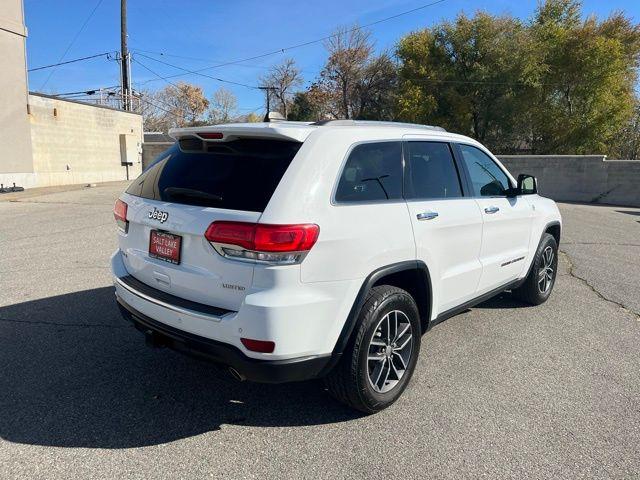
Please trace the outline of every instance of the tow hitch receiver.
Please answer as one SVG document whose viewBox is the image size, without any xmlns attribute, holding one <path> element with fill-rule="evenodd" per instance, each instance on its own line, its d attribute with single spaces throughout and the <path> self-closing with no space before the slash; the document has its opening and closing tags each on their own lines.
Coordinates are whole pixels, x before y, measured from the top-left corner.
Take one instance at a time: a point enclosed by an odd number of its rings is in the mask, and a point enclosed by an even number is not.
<svg viewBox="0 0 640 480">
<path fill-rule="evenodd" d="M 148 330 L 144 330 L 145 340 L 146 345 L 153 348 L 158 348 L 165 347 L 166 343 L 162 337 L 156 333 L 151 330 L 147 329 Z"/>
</svg>

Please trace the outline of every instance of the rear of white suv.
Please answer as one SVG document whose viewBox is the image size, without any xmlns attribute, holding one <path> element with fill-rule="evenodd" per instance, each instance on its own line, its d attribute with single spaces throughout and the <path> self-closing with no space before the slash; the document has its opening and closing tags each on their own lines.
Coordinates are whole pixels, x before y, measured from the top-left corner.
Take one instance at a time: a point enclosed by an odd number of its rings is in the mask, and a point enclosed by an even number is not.
<svg viewBox="0 0 640 480">
<path fill-rule="evenodd" d="M 111 257 L 118 301 L 124 314 L 146 333 L 150 342 L 167 345 L 219 361 L 232 367 L 236 375 L 262 381 L 295 380 L 318 372 L 326 361 L 306 339 L 300 318 L 315 315 L 307 310 L 310 304 L 327 302 L 322 290 L 314 297 L 309 291 L 296 287 L 300 282 L 300 263 L 319 235 L 319 225 L 306 222 L 271 225 L 257 223 L 277 186 L 302 143 L 284 134 L 278 135 L 271 129 L 257 135 L 249 131 L 214 133 L 215 139 L 225 142 L 212 142 L 207 132 L 183 138 L 134 181 L 116 204 L 115 213 L 119 226 L 119 250 Z M 279 295 L 272 292 L 280 287 Z"/>
<path fill-rule="evenodd" d="M 172 131 L 178 142 L 134 181 L 117 202 L 114 212 L 119 228 L 119 248 L 111 259 L 120 311 L 155 345 L 164 345 L 229 366 L 235 376 L 261 382 L 280 382 L 326 377 L 329 390 L 342 401 L 369 413 L 390 405 L 405 389 L 417 361 L 421 334 L 432 325 L 479 300 L 529 280 L 534 287 L 539 270 L 554 277 L 557 256 L 546 263 L 537 250 L 553 244 L 552 231 L 559 241 L 559 217 L 553 202 L 535 195 L 535 186 L 528 196 L 493 158 L 471 158 L 466 166 L 458 141 L 481 148 L 470 139 L 427 127 L 347 122 L 326 126 L 286 122 L 190 128 Z M 483 254 L 481 236 L 488 221 L 514 237 L 512 250 Z M 481 279 L 497 261 L 499 273 L 484 286 Z M 554 279 L 547 290 L 532 298 L 534 303 L 546 300 Z M 500 205 L 505 212 L 487 213 L 493 204 Z M 479 195 L 491 193 L 484 199 L 473 196 L 477 181 Z"/>
</svg>

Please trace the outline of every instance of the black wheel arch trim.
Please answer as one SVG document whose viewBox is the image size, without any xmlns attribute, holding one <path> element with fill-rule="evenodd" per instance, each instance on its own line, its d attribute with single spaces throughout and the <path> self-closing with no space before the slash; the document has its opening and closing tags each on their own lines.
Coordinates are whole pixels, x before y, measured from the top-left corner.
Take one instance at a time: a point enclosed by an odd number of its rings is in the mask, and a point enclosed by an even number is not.
<svg viewBox="0 0 640 480">
<path fill-rule="evenodd" d="M 559 237 L 557 242 L 559 247 L 559 239 L 561 238 L 562 230 L 562 225 L 560 221 L 556 220 L 549 222 L 546 224 L 542 233 L 546 233 L 549 229 L 550 227 L 554 227 L 555 226 L 559 227 L 560 231 Z M 540 241 L 542 239 L 542 235 L 541 233 L 541 237 Z"/>
<path fill-rule="evenodd" d="M 419 260 L 408 260 L 381 267 L 377 269 L 368 275 L 362 284 L 345 322 L 331 355 L 331 359 L 324 368 L 323 373 L 326 374 L 338 363 L 350 340 L 353 332 L 356 329 L 360 312 L 366 300 L 369 290 L 381 279 L 392 274 L 410 270 L 414 270 L 423 273 L 428 293 L 427 318 L 427 326 L 430 322 L 429 321 L 432 310 L 432 305 L 433 299 L 431 277 L 428 268 L 424 262 Z"/>
<path fill-rule="evenodd" d="M 557 226 L 560 228 L 560 236 L 562 231 L 562 226 L 560 221 L 555 220 L 547 223 L 544 227 L 540 235 L 540 238 L 528 269 L 526 274 L 523 278 L 519 279 L 513 287 L 514 289 L 519 287 L 523 285 L 530 274 L 534 266 L 535 262 L 535 253 L 539 247 L 543 239 L 543 235 L 547 232 L 550 227 Z M 557 242 L 558 246 L 559 248 L 559 242 Z"/>
</svg>

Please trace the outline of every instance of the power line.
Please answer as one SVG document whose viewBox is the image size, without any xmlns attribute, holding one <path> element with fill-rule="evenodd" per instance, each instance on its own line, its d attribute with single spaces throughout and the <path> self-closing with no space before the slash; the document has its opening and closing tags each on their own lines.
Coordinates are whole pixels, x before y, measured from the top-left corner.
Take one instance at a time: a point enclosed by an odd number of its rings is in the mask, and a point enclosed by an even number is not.
<svg viewBox="0 0 640 480">
<path fill-rule="evenodd" d="M 149 54 L 153 54 L 161 56 L 165 56 L 183 59 L 190 60 L 208 62 L 223 62 L 220 60 L 208 59 L 196 57 L 187 56 L 172 54 L 164 52 L 158 51 L 153 51 L 136 48 L 132 48 L 134 52 L 140 52 Z"/>
<path fill-rule="evenodd" d="M 180 88 L 176 84 L 164 79 L 157 73 L 135 58 L 132 58 L 133 61 L 147 70 L 154 75 L 163 80 L 168 84 L 176 88 Z M 174 108 L 174 106 L 167 103 L 161 100 L 156 98 L 154 100 L 170 108 Z M 161 110 L 171 114 L 176 116 L 176 114 L 163 109 L 156 105 L 152 104 Z M 136 98 L 142 99 L 144 95 L 141 95 Z M 145 99 L 146 102 L 151 104 L 151 102 Z M 183 116 L 178 118 L 184 118 Z"/>
<path fill-rule="evenodd" d="M 163 100 L 159 99 L 161 98 L 154 97 L 154 102 L 157 102 L 166 107 L 170 109 L 178 108 L 174 105 L 172 105 Z M 146 96 L 142 93 L 138 92 L 138 95 L 134 95 L 134 99 L 135 98 L 141 99 Z M 145 99 L 148 103 L 151 101 Z M 162 110 L 165 111 L 167 110 Z M 169 113 L 171 112 L 166 112 Z"/>
<path fill-rule="evenodd" d="M 147 70 L 151 73 L 156 76 L 160 79 L 165 81 L 168 84 L 174 87 L 179 89 L 179 86 L 169 81 L 164 79 L 157 73 L 153 70 L 149 68 L 144 64 L 138 60 L 134 58 L 133 57 L 133 61 Z M 169 108 L 174 108 L 174 106 L 167 103 L 157 98 L 155 98 L 155 100 Z M 141 96 L 137 98 L 142 98 L 142 96 Z"/>
<path fill-rule="evenodd" d="M 177 85 L 167 80 L 162 77 L 156 72 L 145 65 L 140 60 L 133 58 L 133 61 L 147 70 L 154 75 L 163 80 L 168 84 L 178 88 Z M 259 107 L 245 108 L 239 108 L 236 110 L 247 111 L 254 111 L 262 107 L 260 105 Z M 168 104 L 157 98 L 154 99 L 154 100 L 163 104 L 170 108 L 173 108 L 173 106 Z M 137 97 L 140 98 L 142 97 Z"/>
<path fill-rule="evenodd" d="M 135 48 L 131 50 L 135 53 L 136 52 L 140 52 L 159 56 L 164 57 L 170 57 L 188 60 L 204 62 L 224 62 L 221 60 L 217 60 L 209 58 L 193 57 L 180 55 L 159 51 L 154 51 Z M 236 66 L 241 67 L 259 69 L 265 70 L 269 70 L 271 67 L 263 65 L 247 64 L 238 63 Z M 317 74 L 319 70 L 312 70 L 314 71 L 300 69 L 300 73 Z"/>
<path fill-rule="evenodd" d="M 219 82 L 231 84 L 251 89 L 257 89 L 257 86 L 250 85 L 238 82 L 228 80 L 216 77 L 206 74 L 202 73 L 198 70 L 189 70 L 184 68 L 149 56 L 142 53 L 137 54 L 141 56 L 147 58 L 151 60 L 183 71 L 187 74 L 195 74 L 207 78 L 212 79 Z M 176 75 L 171 75 L 158 78 L 164 80 L 178 76 L 182 76 L 185 74 L 180 74 Z M 149 81 L 141 83 L 144 84 L 149 83 Z"/>
<path fill-rule="evenodd" d="M 157 108 L 162 111 L 177 118 L 185 120 L 184 119 L 186 118 L 182 115 L 176 114 L 176 113 L 165 109 L 152 102 L 141 96 L 137 97 L 135 98 L 137 98 L 141 101 L 142 101 Z"/>
<path fill-rule="evenodd" d="M 317 39 L 293 45 L 243 59 L 226 62 L 196 70 L 187 71 L 187 74 L 201 74 L 201 72 L 230 65 L 235 65 L 241 63 L 282 53 L 286 51 L 295 49 L 326 41 L 339 35 L 334 33 Z M 372 22 L 346 30 L 344 33 L 351 33 L 357 31 L 410 14 L 423 9 L 445 2 L 447 0 L 436 0 L 409 10 Z M 186 75 L 184 74 L 176 74 L 163 78 L 173 78 Z M 152 82 L 156 80 L 150 80 L 144 83 Z M 160 61 L 155 59 L 153 60 Z"/>
<path fill-rule="evenodd" d="M 97 92 L 101 90 L 100 89 L 104 90 L 108 90 L 121 87 L 118 85 L 114 85 L 116 86 L 103 87 L 88 89 L 79 91 L 62 93 L 58 93 L 52 96 L 66 96 L 78 94 L 86 94 L 91 91 Z"/>
<path fill-rule="evenodd" d="M 159 79 L 164 81 L 168 84 L 177 88 L 179 87 L 175 84 L 148 67 L 136 58 L 135 57 L 131 59 L 139 65 L 151 73 Z"/>
<path fill-rule="evenodd" d="M 42 66 L 29 69 L 28 72 L 32 72 L 68 64 L 77 62 L 96 58 L 104 56 L 107 56 L 108 59 L 113 52 L 104 52 L 97 54 L 93 55 L 79 58 L 49 65 Z"/>
<path fill-rule="evenodd" d="M 254 112 L 263 109 L 264 105 L 261 104 L 261 105 L 254 107 L 241 108 L 237 108 L 238 111 L 247 111 Z"/>
<path fill-rule="evenodd" d="M 76 41 L 98 8 L 102 4 L 103 0 L 98 0 L 98 1 L 93 9 L 69 44 L 63 54 L 57 62 L 63 62 L 64 58 Z M 54 68 L 49 74 L 46 79 L 44 83 L 41 85 L 40 90 L 43 90 L 51 78 L 56 69 Z"/>
</svg>

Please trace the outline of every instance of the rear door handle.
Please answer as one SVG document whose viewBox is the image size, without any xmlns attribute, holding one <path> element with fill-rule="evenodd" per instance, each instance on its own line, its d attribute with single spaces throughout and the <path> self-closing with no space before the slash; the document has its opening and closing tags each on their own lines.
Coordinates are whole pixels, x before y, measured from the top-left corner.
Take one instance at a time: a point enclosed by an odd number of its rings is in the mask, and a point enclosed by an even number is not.
<svg viewBox="0 0 640 480">
<path fill-rule="evenodd" d="M 499 211 L 499 207 L 493 206 L 489 206 L 491 207 L 487 207 L 484 209 L 485 213 L 489 214 L 493 214 Z"/>
<path fill-rule="evenodd" d="M 421 221 L 424 220 L 431 220 L 436 218 L 439 214 L 436 212 L 431 211 L 427 211 L 427 212 L 418 213 L 417 215 L 417 219 Z"/>
</svg>

